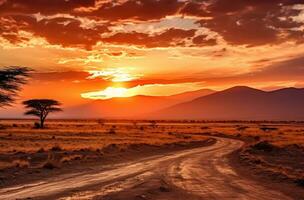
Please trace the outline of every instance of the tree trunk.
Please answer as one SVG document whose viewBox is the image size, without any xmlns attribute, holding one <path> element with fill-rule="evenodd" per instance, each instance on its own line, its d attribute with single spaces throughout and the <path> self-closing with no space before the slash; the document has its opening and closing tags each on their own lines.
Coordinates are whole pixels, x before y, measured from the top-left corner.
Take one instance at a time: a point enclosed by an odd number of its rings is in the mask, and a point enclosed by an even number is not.
<svg viewBox="0 0 304 200">
<path fill-rule="evenodd" d="M 43 129 L 44 127 L 44 121 L 45 121 L 43 117 L 40 117 L 40 128 Z"/>
</svg>

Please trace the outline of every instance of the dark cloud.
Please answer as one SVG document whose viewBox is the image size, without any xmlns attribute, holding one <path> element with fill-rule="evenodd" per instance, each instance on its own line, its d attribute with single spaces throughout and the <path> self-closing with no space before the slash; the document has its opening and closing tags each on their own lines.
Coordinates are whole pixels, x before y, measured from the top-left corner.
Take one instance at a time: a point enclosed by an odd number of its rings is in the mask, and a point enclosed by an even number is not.
<svg viewBox="0 0 304 200">
<path fill-rule="evenodd" d="M 195 46 L 212 46 L 217 44 L 217 43 L 216 39 L 207 39 L 207 36 L 205 35 L 200 35 L 195 37 L 194 37 L 192 41 Z"/>
<path fill-rule="evenodd" d="M 94 45 L 100 40 L 100 34 L 108 31 L 107 27 L 103 26 L 96 27 L 95 29 L 86 29 L 81 27 L 81 22 L 77 20 L 73 19 L 60 18 L 56 18 L 51 20 L 42 20 L 34 24 L 31 30 L 38 36 L 44 37 L 49 43 L 54 44 L 60 44 L 63 46 L 77 46 L 79 45 L 87 49 L 89 49 Z"/>
<path fill-rule="evenodd" d="M 152 35 L 150 34 L 135 32 L 127 33 L 121 32 L 108 37 L 101 37 L 101 34 L 109 31 L 107 24 L 97 26 L 89 29 L 83 27 L 80 21 L 76 18 L 59 17 L 53 18 L 46 18 L 38 21 L 35 17 L 26 15 L 13 15 L 0 18 L 0 35 L 12 43 L 16 43 L 27 40 L 29 38 L 24 38 L 19 35 L 19 31 L 25 31 L 30 32 L 34 35 L 44 38 L 51 44 L 60 45 L 64 47 L 78 47 L 87 49 L 91 49 L 97 42 L 111 43 L 116 44 L 124 44 L 141 46 L 150 48 L 155 47 L 186 46 L 184 40 L 187 39 L 191 40 L 194 37 L 196 30 L 192 30 L 174 29 L 175 28 L 168 29 L 163 32 Z M 207 35 L 203 35 L 194 38 L 193 40 L 196 45 L 213 45 L 214 41 L 212 40 L 206 40 Z"/>
<path fill-rule="evenodd" d="M 21 26 L 23 26 L 23 24 L 19 22 L 16 22 L 14 19 L 10 18 L 0 17 L 0 36 L 1 36 L 5 39 L 9 41 L 10 43 L 15 44 L 21 42 L 25 40 L 27 40 L 27 38 L 22 38 L 20 35 L 19 37 L 18 31 L 19 31 Z"/>
<path fill-rule="evenodd" d="M 151 35 L 143 33 L 134 32 L 128 33 L 118 33 L 112 36 L 103 39 L 104 42 L 118 44 L 126 44 L 142 46 L 147 47 L 167 47 L 171 46 L 186 45 L 180 41 L 184 39 L 190 38 L 194 36 L 195 32 L 195 30 L 188 30 L 176 29 L 172 28 L 165 31 L 159 34 L 155 35 Z"/>
<path fill-rule="evenodd" d="M 50 44 L 56 44 L 61 45 L 65 47 L 78 46 L 83 48 L 90 49 L 94 45 L 100 40 L 100 34 L 108 31 L 107 26 L 98 26 L 93 29 L 87 29 L 82 27 L 80 21 L 76 19 L 72 18 L 59 17 L 50 19 L 44 19 L 39 21 L 34 17 L 22 15 L 15 15 L 17 16 L 3 17 L 0 20 L 0 24 L 5 23 L 7 25 L 0 28 L 2 36 L 7 39 L 13 43 L 16 43 L 22 40 L 24 40 L 27 38 L 22 38 L 18 35 L 18 31 L 22 31 L 21 30 L 30 32 L 37 36 L 45 38 Z"/>
<path fill-rule="evenodd" d="M 208 13 L 210 13 L 211 19 L 204 19 L 198 22 L 204 27 L 206 27 L 218 33 L 229 43 L 237 45 L 241 45 L 243 44 L 251 46 L 279 43 L 287 39 L 296 40 L 300 39 L 298 38 L 291 29 L 301 25 L 291 20 L 289 17 L 299 14 L 300 11 L 293 10 L 286 6 L 295 5 L 299 3 L 304 3 L 302 0 L 275 0 L 271 1 L 255 0 L 236 0 L 231 3 L 231 1 L 223 0 L 217 0 L 206 8 Z"/>
<path fill-rule="evenodd" d="M 295 16 L 299 14 L 299 10 L 291 9 L 291 6 L 298 4 L 304 4 L 304 0 L 234 0 L 233 3 L 229 0 L 190 0 L 186 1 L 174 0 L 142 0 L 110 1 L 87 0 L 0 0 L 0 35 L 14 44 L 27 39 L 18 37 L 17 30 L 21 30 L 25 29 L 35 35 L 43 37 L 52 44 L 60 44 L 64 46 L 80 46 L 89 49 L 100 40 L 100 34 L 108 31 L 107 26 L 119 25 L 122 21 L 139 22 L 149 21 L 153 20 L 156 21 L 172 15 L 195 16 L 200 18 L 197 23 L 219 34 L 228 43 L 234 45 L 241 45 L 254 46 L 268 44 L 278 44 L 285 41 L 294 41 L 298 43 L 303 43 L 303 31 L 296 31 L 302 24 L 292 20 L 291 16 Z M 153 36 L 147 34 L 134 32 L 132 33 L 118 33 L 108 38 L 104 38 L 102 41 L 125 44 L 131 44 L 149 47 L 177 45 L 181 46 L 185 45 L 182 40 L 187 37 L 192 37 L 190 32 L 175 29 Z M 96 20 L 105 20 L 106 25 L 102 25 L 89 29 L 83 28 L 77 17 L 84 17 Z M 44 19 L 40 21 L 34 21 L 34 18 L 26 20 L 22 19 L 38 13 L 43 15 L 70 14 L 71 18 L 66 18 Z M 216 39 L 206 39 L 205 34 L 191 39 L 194 45 L 199 46 L 216 44 Z M 12 18 L 16 20 L 12 24 L 5 19 L 9 19 Z"/>
<path fill-rule="evenodd" d="M 189 1 L 191 2 L 187 2 L 180 10 L 179 13 L 184 15 L 187 16 L 192 16 L 205 17 L 209 17 L 210 15 L 211 14 L 207 12 L 206 5 L 204 4 L 200 1 L 199 2 L 193 1 Z"/>
<path fill-rule="evenodd" d="M 47 14 L 70 13 L 74 9 L 82 7 L 87 7 L 96 5 L 95 4 L 95 0 L 7 0 L 3 2 L 5 3 L 0 4 L 0 14 L 34 14 L 36 13 Z"/>
<path fill-rule="evenodd" d="M 177 0 L 130 0 L 122 3 L 118 3 L 114 1 L 109 2 L 104 4 L 96 10 L 85 14 L 101 18 L 113 21 L 122 20 L 143 20 L 141 21 L 147 20 L 160 19 L 167 16 L 176 14 L 181 7 L 184 3 L 180 2 Z"/>
</svg>

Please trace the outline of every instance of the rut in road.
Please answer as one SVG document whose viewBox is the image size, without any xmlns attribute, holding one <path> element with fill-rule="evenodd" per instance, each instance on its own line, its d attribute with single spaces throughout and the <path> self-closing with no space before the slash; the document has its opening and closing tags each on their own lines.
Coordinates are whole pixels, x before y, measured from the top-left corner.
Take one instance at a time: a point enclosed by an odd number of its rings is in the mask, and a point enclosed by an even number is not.
<svg viewBox="0 0 304 200">
<path fill-rule="evenodd" d="M 111 200 L 111 196 L 119 196 L 119 193 L 127 194 L 132 188 L 132 192 L 136 193 L 136 189 L 142 190 L 143 185 L 157 179 L 165 180 L 168 184 L 178 188 L 186 194 L 193 195 L 200 199 L 250 199 L 285 200 L 292 199 L 279 192 L 274 191 L 259 185 L 259 183 L 243 178 L 236 174 L 231 166 L 230 166 L 226 155 L 239 148 L 244 144 L 241 141 L 222 138 L 217 138 L 217 142 L 211 146 L 203 147 L 177 152 L 167 155 L 150 157 L 136 162 L 127 163 L 115 166 L 115 168 L 104 171 L 96 171 L 95 173 L 67 175 L 43 182 L 34 183 L 17 187 L 0 189 L 0 199 L 32 198 L 39 199 L 53 199 L 70 200 L 91 199 L 95 198 L 100 199 L 106 198 Z M 170 195 L 178 199 L 177 197 L 168 193 L 168 200 Z"/>
</svg>

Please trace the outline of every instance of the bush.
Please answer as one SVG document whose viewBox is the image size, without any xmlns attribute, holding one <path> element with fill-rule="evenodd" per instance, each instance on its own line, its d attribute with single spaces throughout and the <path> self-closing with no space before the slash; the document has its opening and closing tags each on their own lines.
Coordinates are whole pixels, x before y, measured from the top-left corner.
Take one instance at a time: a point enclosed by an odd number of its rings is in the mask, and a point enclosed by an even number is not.
<svg viewBox="0 0 304 200">
<path fill-rule="evenodd" d="M 265 151 L 266 152 L 270 152 L 274 150 L 275 148 L 273 145 L 266 141 L 262 141 L 262 142 L 257 143 L 252 146 L 252 149 L 257 150 Z"/>
<path fill-rule="evenodd" d="M 34 124 L 34 128 L 36 129 L 40 129 L 41 128 L 40 123 L 36 122 Z"/>
<path fill-rule="evenodd" d="M 63 149 L 58 145 L 53 146 L 50 150 L 53 151 L 62 151 Z"/>
<path fill-rule="evenodd" d="M 45 163 L 44 163 L 42 167 L 46 169 L 51 169 L 60 168 L 61 164 L 61 160 L 60 159 L 56 159 L 55 154 L 51 152 L 49 152 L 48 157 Z"/>
<path fill-rule="evenodd" d="M 28 168 L 30 164 L 27 160 L 16 159 L 18 160 L 14 160 L 13 163 L 14 166 L 20 168 Z"/>
<path fill-rule="evenodd" d="M 110 129 L 109 132 L 109 134 L 116 134 L 116 133 L 115 129 Z"/>
<path fill-rule="evenodd" d="M 258 141 L 260 140 L 260 136 L 254 136 L 254 138 L 257 142 Z"/>
<path fill-rule="evenodd" d="M 44 148 L 39 148 L 41 149 L 37 150 L 37 153 L 44 153 L 45 152 Z"/>
<path fill-rule="evenodd" d="M 302 178 L 295 180 L 295 183 L 300 186 L 303 187 L 304 187 L 304 178 L 300 179 Z"/>
<path fill-rule="evenodd" d="M 247 126 L 241 126 L 237 128 L 237 130 L 242 132 L 243 131 L 244 131 L 250 127 Z"/>
<path fill-rule="evenodd" d="M 0 125 L 0 130 L 5 130 L 6 128 L 6 126 L 2 125 Z"/>
<path fill-rule="evenodd" d="M 191 139 L 193 137 L 189 136 L 183 136 L 183 139 Z"/>
<path fill-rule="evenodd" d="M 204 130 L 211 129 L 209 127 L 205 126 L 204 126 L 200 128 L 202 129 L 200 130 Z"/>
</svg>

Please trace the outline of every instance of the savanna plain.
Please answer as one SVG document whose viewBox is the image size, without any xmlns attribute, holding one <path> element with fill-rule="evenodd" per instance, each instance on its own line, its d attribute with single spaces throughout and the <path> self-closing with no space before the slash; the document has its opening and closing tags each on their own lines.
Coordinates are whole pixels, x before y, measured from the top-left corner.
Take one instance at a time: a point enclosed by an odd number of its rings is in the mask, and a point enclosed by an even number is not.
<svg viewBox="0 0 304 200">
<path fill-rule="evenodd" d="M 304 199 L 304 122 L 255 122 L 233 121 L 220 122 L 202 121 L 142 121 L 112 120 L 49 120 L 45 129 L 34 129 L 34 120 L 1 120 L 0 135 L 0 189 L 0 197 L 9 199 L 13 198 L 5 194 L 15 194 L 22 199 L 22 190 L 33 183 L 49 182 L 48 179 L 56 180 L 63 176 L 70 178 L 79 173 L 95 174 L 117 167 L 134 165 L 137 171 L 140 167 L 136 163 L 146 166 L 153 164 L 144 160 L 149 158 L 162 159 L 161 162 L 169 162 L 170 156 L 175 156 L 190 149 L 208 148 L 216 144 L 220 145 L 222 139 L 228 143 L 221 147 L 221 151 L 225 151 L 224 147 L 236 141 L 240 141 L 239 146 L 231 151 L 224 152 L 223 157 L 235 173 L 249 180 L 257 181 L 266 188 L 271 188 L 281 192 L 292 199 Z M 69 199 L 201 199 L 199 193 L 196 197 L 193 188 L 188 189 L 186 184 L 171 177 L 159 177 L 147 180 L 145 176 L 150 176 L 150 174 L 135 172 L 130 176 L 134 177 L 139 174 L 144 177 L 139 177 L 134 181 L 125 182 L 127 175 L 119 178 L 120 173 L 110 180 L 118 179 L 119 186 L 106 183 L 101 187 L 100 180 L 92 181 L 81 184 L 84 180 L 76 180 L 79 184 L 71 189 L 61 190 L 47 188 L 48 194 L 32 195 L 27 191 L 28 198 L 39 199 L 63 199 L 68 193 Z M 169 173 L 183 167 L 182 163 L 178 167 L 170 169 Z M 149 173 L 148 167 L 144 173 Z M 129 192 L 124 193 L 127 187 Z M 127 169 L 124 171 L 129 171 L 134 169 Z M 179 159 L 174 157 L 175 162 Z M 23 185 L 21 189 L 17 186 Z M 69 184 L 66 180 L 64 184 Z M 191 194 L 186 189 L 191 190 Z"/>
</svg>

